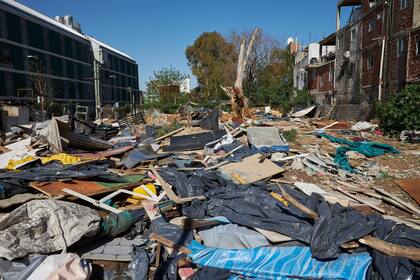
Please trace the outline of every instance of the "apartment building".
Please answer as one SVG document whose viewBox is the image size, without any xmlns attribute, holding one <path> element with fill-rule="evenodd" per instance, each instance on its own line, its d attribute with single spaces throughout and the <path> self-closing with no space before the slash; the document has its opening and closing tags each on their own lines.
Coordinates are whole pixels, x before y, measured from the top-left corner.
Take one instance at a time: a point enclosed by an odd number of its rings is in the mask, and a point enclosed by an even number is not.
<svg viewBox="0 0 420 280">
<path fill-rule="evenodd" d="M 130 101 L 129 91 L 138 89 L 138 66 L 135 60 L 126 54 L 110 46 L 82 33 L 79 24 L 75 22 L 71 16 L 57 17 L 53 19 L 31 9 L 13 0 L 0 0 L 0 100 L 15 100 L 23 97 L 30 98 L 34 90 L 32 76 L 40 75 L 49 79 L 52 85 L 54 100 L 58 102 L 71 102 L 89 106 L 111 104 Z M 41 66 L 35 71 L 33 65 Z"/>
</svg>

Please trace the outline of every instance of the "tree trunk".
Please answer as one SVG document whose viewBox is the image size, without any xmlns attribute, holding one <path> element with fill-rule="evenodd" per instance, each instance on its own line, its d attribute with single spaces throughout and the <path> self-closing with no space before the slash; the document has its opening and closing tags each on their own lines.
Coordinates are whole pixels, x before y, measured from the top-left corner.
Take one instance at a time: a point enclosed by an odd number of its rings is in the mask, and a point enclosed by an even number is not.
<svg viewBox="0 0 420 280">
<path fill-rule="evenodd" d="M 258 27 L 254 32 L 247 48 L 247 50 L 245 53 L 245 39 L 242 41 L 239 54 L 236 79 L 235 83 L 233 87 L 225 87 L 221 86 L 225 93 L 230 97 L 231 101 L 232 111 L 234 119 L 236 119 L 242 122 L 247 119 L 252 118 L 252 115 L 249 109 L 248 100 L 243 93 L 243 81 L 245 73 L 247 62 L 251 52 L 257 35 L 259 31 Z"/>
</svg>

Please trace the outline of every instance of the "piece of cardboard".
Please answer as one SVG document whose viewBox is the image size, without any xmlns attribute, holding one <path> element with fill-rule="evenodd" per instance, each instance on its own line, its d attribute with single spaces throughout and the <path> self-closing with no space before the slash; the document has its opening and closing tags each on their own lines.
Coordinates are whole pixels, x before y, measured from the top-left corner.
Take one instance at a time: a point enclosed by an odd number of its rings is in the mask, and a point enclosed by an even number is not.
<svg viewBox="0 0 420 280">
<path fill-rule="evenodd" d="M 420 204 L 420 178 L 413 178 L 415 179 L 395 180 L 394 181 L 395 183 L 406 192 L 419 204 Z"/>
<path fill-rule="evenodd" d="M 268 159 L 264 159 L 261 163 L 261 154 L 256 154 L 249 157 L 245 158 L 242 162 L 232 163 L 219 167 L 219 171 L 228 179 L 240 184 L 247 184 L 256 182 L 271 177 L 280 173 L 286 171 Z"/>
</svg>

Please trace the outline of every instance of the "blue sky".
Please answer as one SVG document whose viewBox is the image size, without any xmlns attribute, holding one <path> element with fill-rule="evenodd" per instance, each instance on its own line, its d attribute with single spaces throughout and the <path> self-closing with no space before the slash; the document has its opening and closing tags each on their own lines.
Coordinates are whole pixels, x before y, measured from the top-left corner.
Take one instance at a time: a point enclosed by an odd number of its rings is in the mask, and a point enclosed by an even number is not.
<svg viewBox="0 0 420 280">
<path fill-rule="evenodd" d="M 140 81 L 140 87 L 144 90 L 145 82 L 152 76 L 153 71 L 171 65 L 183 72 L 191 75 L 185 56 L 185 49 L 204 31 L 217 31 L 223 34 L 227 34 L 232 30 L 249 30 L 259 26 L 267 33 L 283 42 L 289 37 L 297 37 L 299 41 L 306 43 L 310 40 L 316 41 L 335 31 L 335 17 L 337 0 L 297 0 L 293 1 L 277 0 L 194 0 L 58 0 L 17 0 L 21 3 L 48 16 L 71 14 L 81 24 L 83 32 L 96 38 L 134 57 L 139 65 Z"/>
</svg>

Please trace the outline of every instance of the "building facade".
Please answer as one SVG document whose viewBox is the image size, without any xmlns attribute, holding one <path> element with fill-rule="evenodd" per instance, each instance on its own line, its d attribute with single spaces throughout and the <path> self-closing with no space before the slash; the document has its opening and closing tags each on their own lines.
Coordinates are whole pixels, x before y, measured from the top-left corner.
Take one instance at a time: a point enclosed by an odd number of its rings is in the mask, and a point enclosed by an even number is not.
<svg viewBox="0 0 420 280">
<path fill-rule="evenodd" d="M 33 84 L 38 75 L 49 81 L 54 100 L 60 102 L 71 102 L 91 106 L 95 105 L 95 94 L 99 94 L 97 100 L 101 106 L 110 103 L 129 101 L 128 89 L 138 90 L 138 67 L 135 61 L 127 55 L 93 38 L 81 33 L 80 25 L 75 23 L 70 16 L 58 17 L 54 20 L 12 0 L 0 0 L 0 100 L 15 100 L 23 97 L 30 98 L 35 90 Z"/>
<path fill-rule="evenodd" d="M 409 83 L 420 83 L 420 0 L 340 0 L 337 4 L 337 14 L 336 31 L 316 44 L 312 43 L 312 50 L 307 48 L 295 54 L 294 84 L 295 88 L 301 88 L 302 64 L 305 58 L 308 62 L 305 70 L 307 78 L 306 86 L 316 101 L 321 115 L 326 112 L 332 112 L 333 117 L 340 118 L 366 119 L 370 116 L 373 103 L 401 90 Z M 350 15 L 347 22 L 343 23 L 341 16 L 343 8 L 351 9 Z M 313 55 L 314 45 L 320 56 Z"/>
</svg>

